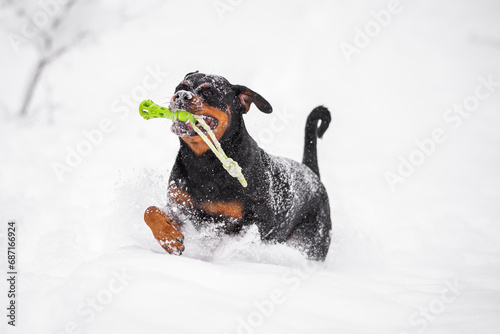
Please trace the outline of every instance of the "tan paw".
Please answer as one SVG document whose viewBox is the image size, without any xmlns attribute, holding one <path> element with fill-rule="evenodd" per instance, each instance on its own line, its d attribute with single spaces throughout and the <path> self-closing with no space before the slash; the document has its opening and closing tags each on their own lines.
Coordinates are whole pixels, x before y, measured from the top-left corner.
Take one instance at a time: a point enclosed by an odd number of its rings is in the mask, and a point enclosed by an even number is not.
<svg viewBox="0 0 500 334">
<path fill-rule="evenodd" d="M 181 255 L 185 248 L 183 244 L 184 237 L 182 233 L 180 224 L 172 218 L 162 212 L 156 206 L 151 206 L 145 211 L 144 218 L 145 222 L 151 229 L 154 236 L 163 248 L 170 254 Z"/>
</svg>

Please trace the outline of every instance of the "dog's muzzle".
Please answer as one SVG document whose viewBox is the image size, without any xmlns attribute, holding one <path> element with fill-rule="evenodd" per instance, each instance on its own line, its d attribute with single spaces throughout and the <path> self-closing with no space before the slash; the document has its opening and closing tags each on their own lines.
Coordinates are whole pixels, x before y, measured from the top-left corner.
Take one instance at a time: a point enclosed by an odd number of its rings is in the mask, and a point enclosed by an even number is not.
<svg viewBox="0 0 500 334">
<path fill-rule="evenodd" d="M 170 101 L 170 103 L 169 108 L 174 111 L 177 110 L 185 110 L 189 111 L 190 105 L 193 99 L 194 95 L 194 94 L 188 91 L 183 90 L 177 91 Z"/>
</svg>

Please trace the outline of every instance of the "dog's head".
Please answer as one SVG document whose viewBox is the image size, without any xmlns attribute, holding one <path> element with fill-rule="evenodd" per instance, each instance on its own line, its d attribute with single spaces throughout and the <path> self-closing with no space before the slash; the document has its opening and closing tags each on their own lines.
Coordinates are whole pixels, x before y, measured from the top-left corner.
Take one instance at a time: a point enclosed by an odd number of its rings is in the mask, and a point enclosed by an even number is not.
<svg viewBox="0 0 500 334">
<path fill-rule="evenodd" d="M 187 74 L 182 82 L 177 87 L 168 107 L 172 110 L 185 110 L 193 114 L 203 116 L 206 123 L 210 126 L 216 137 L 219 141 L 227 133 L 230 128 L 236 129 L 239 124 L 241 124 L 242 115 L 249 111 L 252 102 L 256 105 L 258 109 L 265 113 L 272 113 L 272 106 L 261 96 L 255 92 L 244 86 L 230 84 L 228 80 L 220 76 L 202 74 L 197 71 Z M 179 136 L 188 144 L 195 154 L 200 155 L 204 153 L 209 149 L 205 142 L 196 134 L 191 125 L 183 122 L 175 121 L 172 126 L 172 131 Z"/>
</svg>

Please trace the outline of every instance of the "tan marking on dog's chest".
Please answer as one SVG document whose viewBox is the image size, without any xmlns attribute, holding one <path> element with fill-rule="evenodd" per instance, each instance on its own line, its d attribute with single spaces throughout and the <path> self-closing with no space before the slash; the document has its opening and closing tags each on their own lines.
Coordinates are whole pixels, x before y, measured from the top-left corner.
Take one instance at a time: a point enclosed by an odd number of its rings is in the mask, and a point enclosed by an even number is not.
<svg viewBox="0 0 500 334">
<path fill-rule="evenodd" d="M 222 216 L 239 220 L 243 218 L 243 212 L 244 208 L 242 203 L 238 200 L 230 201 L 218 201 L 210 200 L 202 202 L 198 205 L 196 205 L 194 200 L 188 192 L 178 187 L 173 183 L 169 185 L 169 196 L 174 203 L 185 206 L 191 209 L 198 209 L 206 212 L 207 214 L 215 216 Z"/>
<path fill-rule="evenodd" d="M 242 202 L 235 200 L 227 202 L 217 201 L 208 201 L 202 202 L 199 206 L 200 209 L 211 215 L 218 216 L 223 216 L 240 220 L 243 219 L 243 212 L 244 208 Z"/>
</svg>

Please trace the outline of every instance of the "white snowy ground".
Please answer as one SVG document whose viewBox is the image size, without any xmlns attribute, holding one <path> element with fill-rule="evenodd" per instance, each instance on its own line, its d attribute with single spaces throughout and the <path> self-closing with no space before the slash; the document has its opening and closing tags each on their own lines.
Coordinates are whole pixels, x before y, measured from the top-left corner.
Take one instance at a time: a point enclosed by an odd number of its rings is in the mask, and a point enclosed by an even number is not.
<svg viewBox="0 0 500 334">
<path fill-rule="evenodd" d="M 233 7 L 220 18 L 211 1 L 170 2 L 152 8 L 141 16 L 76 48 L 47 69 L 29 119 L 21 120 L 14 115 L 35 58 L 27 45 L 15 55 L 6 38 L 1 38 L 3 80 L 0 85 L 2 109 L 0 128 L 0 176 L 1 268 L 6 268 L 6 225 L 9 218 L 17 220 L 19 270 L 17 327 L 6 326 L 6 280 L 1 279 L 2 333 L 451 333 L 500 333 L 500 86 L 484 87 L 479 78 L 500 82 L 500 4 L 496 1 L 402 1 L 387 26 L 348 62 L 339 47 L 344 42 L 353 45 L 357 29 L 376 28 L 373 13 L 389 7 L 387 1 L 301 1 L 220 1 Z M 269 152 L 301 160 L 304 121 L 310 109 L 322 103 L 333 111 L 332 125 L 319 145 L 319 164 L 333 208 L 334 241 L 325 264 L 306 262 L 299 253 L 283 246 L 262 245 L 252 229 L 240 238 L 217 240 L 198 232 L 186 230 L 186 253 L 180 257 L 166 255 L 157 244 L 142 219 L 146 206 L 165 204 L 165 187 L 179 144 L 165 120 L 143 121 L 136 113 L 144 78 L 157 66 L 162 71 L 158 85 L 149 78 L 147 97 L 165 103 L 185 73 L 195 70 L 218 74 L 258 91 L 273 104 L 276 113 L 264 116 L 254 107 L 245 118 L 250 132 Z M 421 163 L 391 191 L 385 175 L 400 169 L 400 157 Z M 64 163 L 70 149 L 92 151 L 58 180 L 52 163 Z M 437 129 L 440 140 L 426 157 L 414 142 L 428 140 Z M 465 117 L 447 110 L 465 102 L 474 111 Z M 107 118 L 109 131 L 100 137 L 94 130 Z M 85 146 L 86 134 L 93 133 L 96 145 Z M 123 95 L 135 95 L 129 108 Z"/>
</svg>

